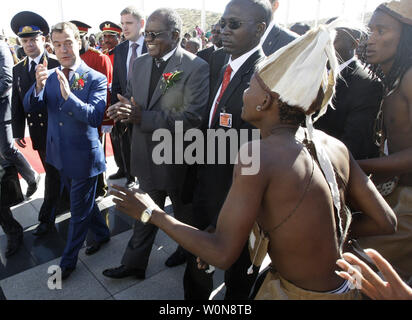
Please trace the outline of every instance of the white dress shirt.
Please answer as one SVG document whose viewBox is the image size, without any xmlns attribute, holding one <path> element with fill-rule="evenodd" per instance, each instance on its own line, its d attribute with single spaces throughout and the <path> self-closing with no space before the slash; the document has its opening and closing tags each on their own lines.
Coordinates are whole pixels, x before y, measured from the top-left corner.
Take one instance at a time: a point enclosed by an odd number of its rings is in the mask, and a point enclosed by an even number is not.
<svg viewBox="0 0 412 320">
<path fill-rule="evenodd" d="M 230 79 L 231 81 L 237 72 L 250 56 L 252 55 L 261 48 L 261 45 L 259 45 L 254 48 L 253 49 L 234 60 L 233 61 L 231 56 L 228 64 L 231 66 L 232 70 L 231 77 Z M 213 116 L 216 103 L 219 96 L 222 88 L 222 84 L 220 84 L 219 90 L 218 90 L 212 105 L 209 116 L 209 128 L 211 127 L 212 117 Z"/>
</svg>

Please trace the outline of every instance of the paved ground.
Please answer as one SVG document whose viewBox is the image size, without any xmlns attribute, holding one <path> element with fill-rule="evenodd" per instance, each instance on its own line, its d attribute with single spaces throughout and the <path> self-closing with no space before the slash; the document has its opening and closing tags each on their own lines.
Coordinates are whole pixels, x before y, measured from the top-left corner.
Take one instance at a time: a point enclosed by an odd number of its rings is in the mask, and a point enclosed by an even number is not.
<svg viewBox="0 0 412 320">
<path fill-rule="evenodd" d="M 167 235 L 160 231 L 157 236 L 150 258 L 145 280 L 141 280 L 131 277 L 120 280 L 108 279 L 101 274 L 104 269 L 118 266 L 128 240 L 132 233 L 132 220 L 114 208 L 110 197 L 104 199 L 99 205 L 110 229 L 112 236 L 111 241 L 93 256 L 85 256 L 83 247 L 80 253 L 77 267 L 68 280 L 63 282 L 61 290 L 50 290 L 47 285 L 50 275 L 48 271 L 51 266 L 58 265 L 64 248 L 67 234 L 70 212 L 57 218 L 55 231 L 43 238 L 39 239 L 30 234 L 37 225 L 37 219 L 42 199 L 44 183 L 42 176 L 41 187 L 30 200 L 12 209 L 14 215 L 24 228 L 24 244 L 17 254 L 7 260 L 4 256 L 7 240 L 0 227 L 0 299 L 17 300 L 59 300 L 74 299 L 84 300 L 95 299 L 102 300 L 106 299 L 127 300 L 178 300 L 183 299 L 182 279 L 184 270 L 184 265 L 173 268 L 167 268 L 164 263 L 168 256 L 173 253 L 177 245 Z M 215 286 L 216 290 L 211 297 L 216 300 L 222 299 L 224 293 L 223 274 L 222 270 L 217 270 L 215 277 Z M 108 160 L 108 175 L 114 173 L 117 169 L 111 156 Z M 21 181 L 23 193 L 26 189 L 25 181 Z M 110 181 L 121 184 L 125 180 Z M 170 204 L 166 209 L 171 210 Z"/>
</svg>

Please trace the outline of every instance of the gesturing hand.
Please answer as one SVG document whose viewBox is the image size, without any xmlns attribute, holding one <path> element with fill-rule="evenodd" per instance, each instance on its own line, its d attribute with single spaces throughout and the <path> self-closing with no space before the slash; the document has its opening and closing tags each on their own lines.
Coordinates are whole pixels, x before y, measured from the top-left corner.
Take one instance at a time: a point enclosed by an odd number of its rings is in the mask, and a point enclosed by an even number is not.
<svg viewBox="0 0 412 320">
<path fill-rule="evenodd" d="M 36 68 L 36 74 L 35 72 L 36 80 L 36 93 L 39 94 L 44 87 L 47 79 L 49 77 L 48 70 L 48 64 L 47 59 L 44 59 L 42 64 L 38 64 Z"/>
<path fill-rule="evenodd" d="M 126 120 L 128 119 L 130 114 L 131 114 L 131 106 L 130 101 L 126 98 L 119 94 L 117 96 L 119 100 L 116 104 L 113 105 L 108 108 L 107 113 L 108 117 L 116 122 Z"/>
<path fill-rule="evenodd" d="M 60 84 L 60 88 L 62 96 L 65 99 L 63 100 L 67 100 L 71 92 L 69 83 L 66 77 L 61 70 L 57 68 L 56 71 Z"/>
<path fill-rule="evenodd" d="M 365 250 L 365 252 L 374 262 L 386 280 L 383 280 L 367 265 L 353 254 L 349 253 L 342 254 L 344 259 L 339 259 L 336 264 L 345 271 L 337 272 L 339 276 L 353 283 L 360 285 L 361 291 L 372 299 L 383 300 L 381 299 L 389 300 L 412 299 L 412 289 L 405 283 L 402 280 L 390 264 L 377 251 L 370 249 Z M 358 266 L 358 269 L 352 266 Z"/>
<path fill-rule="evenodd" d="M 107 113 L 108 117 L 116 122 L 120 121 L 122 122 L 129 123 L 140 124 L 141 120 L 141 107 L 135 103 L 134 97 L 131 98 L 131 102 L 126 98 L 119 94 L 117 96 L 119 100 L 116 104 L 113 105 L 108 108 Z"/>
<path fill-rule="evenodd" d="M 155 208 L 160 210 L 158 206 L 154 202 L 148 194 L 140 190 L 132 191 L 126 188 L 115 185 L 113 185 L 113 190 L 110 191 L 110 194 L 114 196 L 113 201 L 116 205 L 116 209 L 124 213 L 137 220 L 140 220 L 141 215 L 144 210 L 150 207 Z"/>
</svg>

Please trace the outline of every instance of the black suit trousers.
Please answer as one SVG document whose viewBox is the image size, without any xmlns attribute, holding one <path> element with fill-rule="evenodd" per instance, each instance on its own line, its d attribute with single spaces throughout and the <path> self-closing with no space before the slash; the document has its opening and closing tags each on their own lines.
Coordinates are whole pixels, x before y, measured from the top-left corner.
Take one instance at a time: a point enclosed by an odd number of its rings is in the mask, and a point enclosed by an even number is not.
<svg viewBox="0 0 412 320">
<path fill-rule="evenodd" d="M 118 122 L 113 126 L 112 132 L 110 134 L 112 142 L 114 157 L 116 164 L 121 172 L 126 173 L 129 177 L 130 175 L 131 142 L 132 132 L 133 125 L 126 124 Z"/>
<path fill-rule="evenodd" d="M 146 225 L 139 221 L 135 221 L 134 226 L 133 235 L 129 241 L 121 263 L 129 268 L 135 268 L 144 271 L 146 270 L 150 254 L 158 229 L 157 227 L 149 223 Z M 164 208 L 166 197 L 169 196 L 171 201 L 175 218 L 184 223 L 190 224 L 191 204 L 184 205 L 181 199 L 181 190 L 168 191 L 160 190 L 154 190 L 148 193 L 155 203 L 162 209 Z"/>
<path fill-rule="evenodd" d="M 22 233 L 23 232 L 23 228 L 22 227 L 17 220 L 15 220 L 9 207 L 1 207 L 0 210 L 0 225 L 3 229 L 4 233 L 7 235 L 17 235 Z"/>
</svg>

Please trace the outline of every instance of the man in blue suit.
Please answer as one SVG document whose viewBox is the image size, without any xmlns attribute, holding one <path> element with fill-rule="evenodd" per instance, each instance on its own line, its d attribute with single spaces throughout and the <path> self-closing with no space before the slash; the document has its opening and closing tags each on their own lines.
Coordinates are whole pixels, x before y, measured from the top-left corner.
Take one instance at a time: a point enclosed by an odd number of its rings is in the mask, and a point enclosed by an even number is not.
<svg viewBox="0 0 412 320">
<path fill-rule="evenodd" d="M 62 271 L 62 278 L 66 279 L 76 267 L 78 254 L 86 237 L 89 227 L 95 235 L 98 246 L 110 240 L 110 232 L 101 215 L 95 200 L 97 176 L 106 170 L 104 155 L 97 128 L 101 125 L 106 105 L 107 81 L 103 75 L 90 68 L 80 59 L 79 50 L 81 46 L 79 32 L 74 24 L 67 22 L 62 22 L 54 26 L 51 32 L 51 38 L 61 67 L 47 71 L 47 63 L 39 64 L 36 73 L 36 82 L 27 93 L 24 100 L 24 106 L 27 113 L 46 106 L 48 110 L 48 123 L 46 161 L 60 171 L 62 180 L 70 192 L 71 217 L 67 242 L 60 264 Z"/>
</svg>

